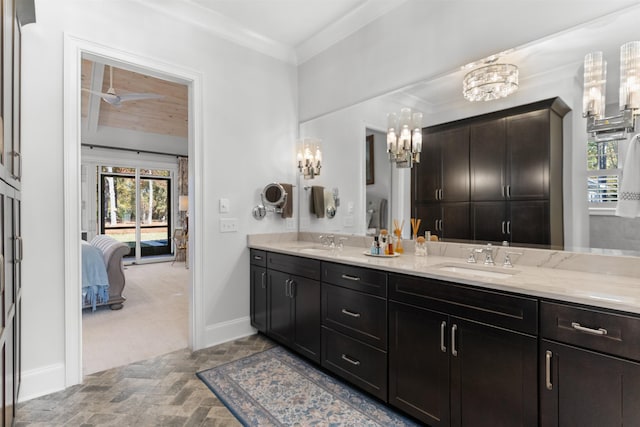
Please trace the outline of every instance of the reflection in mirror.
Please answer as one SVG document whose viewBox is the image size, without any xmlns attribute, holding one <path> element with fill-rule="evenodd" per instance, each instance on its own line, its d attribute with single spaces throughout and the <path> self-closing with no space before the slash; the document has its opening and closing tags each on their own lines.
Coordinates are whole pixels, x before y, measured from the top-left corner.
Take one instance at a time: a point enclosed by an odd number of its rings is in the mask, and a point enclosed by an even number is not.
<svg viewBox="0 0 640 427">
<path fill-rule="evenodd" d="M 342 199 L 352 208 L 353 216 L 333 223 L 329 230 L 326 223 L 306 221 L 301 215 L 300 231 L 337 232 L 366 235 L 370 222 L 367 196 L 365 140 L 369 129 L 386 129 L 386 114 L 406 106 L 424 112 L 423 126 L 427 127 L 489 113 L 556 97 L 565 102 L 571 110 L 563 119 L 563 152 L 562 161 L 564 245 L 566 250 L 640 256 L 640 219 L 615 217 L 615 202 L 598 202 L 607 198 L 591 197 L 587 190 L 588 182 L 599 182 L 591 178 L 619 174 L 628 140 L 618 143 L 618 166 L 612 169 L 588 171 L 588 154 L 586 122 L 582 115 L 583 56 L 593 51 L 603 50 L 609 64 L 607 94 L 618 94 L 619 49 L 621 45 L 638 37 L 635 23 L 640 19 L 640 7 L 634 7 L 524 45 L 515 47 L 503 59 L 520 67 L 520 89 L 507 98 L 488 102 L 467 102 L 462 96 L 462 82 L 465 71 L 458 68 L 395 91 L 301 123 L 300 134 L 315 134 L 327 142 L 323 154 L 326 161 L 326 182 L 340 183 Z M 387 223 L 393 219 L 410 221 L 411 192 L 410 173 L 390 167 Z M 387 161 L 386 153 L 379 156 L 377 150 L 374 156 L 375 186 L 381 181 L 377 157 Z M 610 96 L 607 107 L 614 114 L 618 109 L 616 96 Z M 598 147 L 592 147 L 590 156 L 597 155 Z M 409 237 L 410 232 L 404 229 L 404 238 Z M 354 158 L 360 159 L 360 164 L 354 164 Z M 477 57 L 487 56 L 485 52 Z"/>
<path fill-rule="evenodd" d="M 389 207 L 391 196 L 391 177 L 390 172 L 391 166 L 386 151 L 386 137 L 385 133 L 368 128 L 366 131 L 365 148 L 366 180 L 366 235 L 378 235 L 381 228 L 389 228 Z"/>
</svg>

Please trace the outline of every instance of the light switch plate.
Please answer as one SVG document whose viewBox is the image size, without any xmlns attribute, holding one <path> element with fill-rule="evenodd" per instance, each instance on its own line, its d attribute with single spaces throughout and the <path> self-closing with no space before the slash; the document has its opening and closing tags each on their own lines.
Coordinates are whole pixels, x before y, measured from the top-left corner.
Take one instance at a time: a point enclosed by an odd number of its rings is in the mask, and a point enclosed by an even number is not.
<svg viewBox="0 0 640 427">
<path fill-rule="evenodd" d="M 237 232 L 239 228 L 238 222 L 238 218 L 221 218 L 219 221 L 220 232 L 223 233 L 233 232 Z"/>
<path fill-rule="evenodd" d="M 221 198 L 220 200 L 219 198 L 219 213 L 229 213 L 230 211 L 230 204 L 229 199 L 225 198 Z"/>
</svg>

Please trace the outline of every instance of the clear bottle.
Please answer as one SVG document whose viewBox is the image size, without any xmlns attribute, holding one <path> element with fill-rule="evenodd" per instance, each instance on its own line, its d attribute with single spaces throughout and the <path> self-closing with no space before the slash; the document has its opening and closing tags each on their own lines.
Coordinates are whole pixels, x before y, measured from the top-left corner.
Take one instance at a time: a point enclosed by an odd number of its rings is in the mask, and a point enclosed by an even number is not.
<svg viewBox="0 0 640 427">
<path fill-rule="evenodd" d="M 370 249 L 370 253 L 373 255 L 377 255 L 379 250 L 378 236 L 375 236 Z"/>
</svg>

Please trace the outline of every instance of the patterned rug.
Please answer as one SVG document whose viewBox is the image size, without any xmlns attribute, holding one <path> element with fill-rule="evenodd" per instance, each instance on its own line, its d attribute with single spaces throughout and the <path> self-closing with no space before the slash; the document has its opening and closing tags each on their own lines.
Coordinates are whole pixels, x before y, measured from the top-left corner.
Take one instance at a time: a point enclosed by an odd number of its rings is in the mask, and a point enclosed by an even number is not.
<svg viewBox="0 0 640 427">
<path fill-rule="evenodd" d="M 416 424 L 389 409 L 382 404 L 326 374 L 280 347 L 276 347 L 215 368 L 197 373 L 198 377 L 207 385 L 238 419 L 244 426 L 412 426 Z"/>
</svg>

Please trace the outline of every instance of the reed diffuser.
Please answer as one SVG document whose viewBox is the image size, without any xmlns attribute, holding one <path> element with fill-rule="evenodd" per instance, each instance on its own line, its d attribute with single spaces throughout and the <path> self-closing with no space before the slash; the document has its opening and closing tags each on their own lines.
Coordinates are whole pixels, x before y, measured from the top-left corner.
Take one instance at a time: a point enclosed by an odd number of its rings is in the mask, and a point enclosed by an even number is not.
<svg viewBox="0 0 640 427">
<path fill-rule="evenodd" d="M 402 237 L 401 237 L 404 224 L 404 219 L 401 224 L 399 223 L 397 219 L 393 219 L 394 228 L 393 233 L 395 237 L 394 238 L 394 252 L 397 253 L 404 253 L 404 249 L 402 243 Z"/>
<path fill-rule="evenodd" d="M 414 242 L 416 241 L 419 230 L 421 219 L 411 218 L 410 221 L 411 221 L 412 233 Z"/>
</svg>

